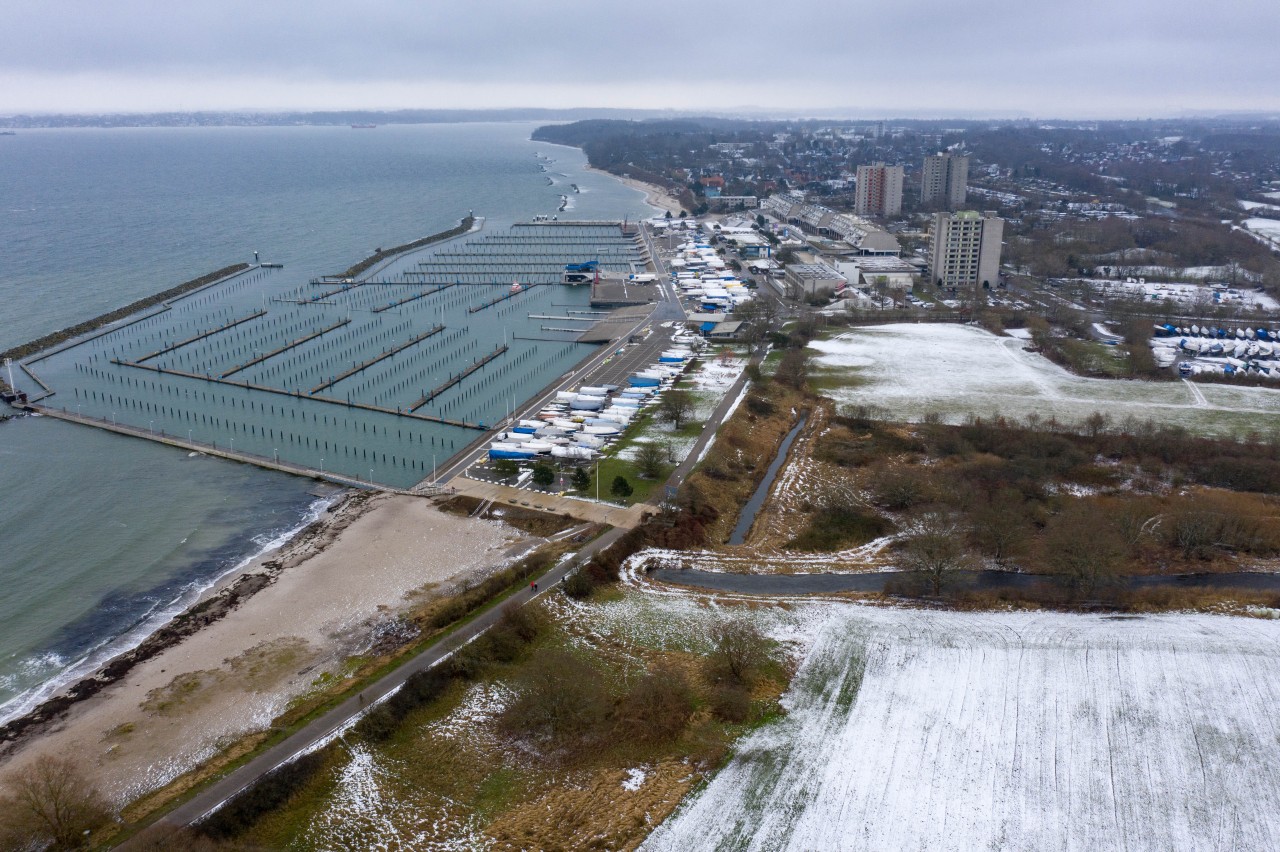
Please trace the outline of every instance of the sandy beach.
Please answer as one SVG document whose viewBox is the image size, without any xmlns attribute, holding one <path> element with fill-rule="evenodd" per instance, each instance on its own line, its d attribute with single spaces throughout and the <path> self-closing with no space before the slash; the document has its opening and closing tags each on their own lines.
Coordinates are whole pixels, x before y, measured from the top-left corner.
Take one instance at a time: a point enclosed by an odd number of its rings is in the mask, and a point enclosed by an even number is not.
<svg viewBox="0 0 1280 852">
<path fill-rule="evenodd" d="M 0 763 L 0 784 L 43 754 L 73 755 L 103 793 L 120 806 L 162 786 L 210 758 L 245 735 L 265 729 L 295 699 L 331 680 L 350 656 L 367 653 L 399 625 L 397 615 L 422 597 L 450 590 L 461 579 L 483 576 L 505 565 L 528 540 L 524 534 L 498 522 L 468 519 L 444 513 L 424 498 L 382 495 L 335 506 L 318 534 L 300 538 L 255 560 L 243 573 L 273 576 L 274 580 L 221 619 L 133 668 L 123 679 L 76 705 L 52 728 L 26 737 Z"/>
<path fill-rule="evenodd" d="M 646 203 L 662 211 L 669 211 L 676 217 L 684 209 L 679 200 L 669 194 L 667 188 L 628 177 L 623 177 L 589 166 L 584 166 L 585 170 L 605 175 L 624 184 L 630 188 L 646 193 Z"/>
</svg>

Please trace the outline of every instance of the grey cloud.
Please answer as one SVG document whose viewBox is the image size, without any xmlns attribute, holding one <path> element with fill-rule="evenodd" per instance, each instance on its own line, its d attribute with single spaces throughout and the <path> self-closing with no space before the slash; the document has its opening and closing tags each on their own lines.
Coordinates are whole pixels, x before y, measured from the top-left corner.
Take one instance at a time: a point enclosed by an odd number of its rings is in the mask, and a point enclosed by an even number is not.
<svg viewBox="0 0 1280 852">
<path fill-rule="evenodd" d="M 1019 110 L 1049 115 L 1058 103 L 1079 114 L 1135 114 L 1184 106 L 1280 107 L 1280 61 L 1274 48 L 1280 28 L 1270 2 L 1239 0 L 1210 9 L 1197 0 L 1086 0 L 1048 4 L 1012 0 L 820 2 L 613 3 L 596 0 L 478 0 L 470 3 L 379 0 L 368 2 L 241 0 L 178 4 L 131 0 L 100 4 L 53 0 L 5 9 L 8 37 L 0 62 L 0 79 L 30 79 L 56 97 L 58 80 L 101 79 L 107 89 L 145 96 L 137 82 L 190 81 L 190 100 L 224 103 L 238 95 L 248 107 L 272 93 L 310 99 L 297 107 L 357 106 L 323 101 L 325 85 L 340 88 L 345 99 L 403 91 L 406 97 L 433 98 L 453 85 L 490 105 L 516 105 L 504 92 L 530 105 L 571 102 L 576 92 L 593 105 L 642 106 L 713 107 L 752 103 L 767 107 L 860 104 L 926 109 Z"/>
</svg>

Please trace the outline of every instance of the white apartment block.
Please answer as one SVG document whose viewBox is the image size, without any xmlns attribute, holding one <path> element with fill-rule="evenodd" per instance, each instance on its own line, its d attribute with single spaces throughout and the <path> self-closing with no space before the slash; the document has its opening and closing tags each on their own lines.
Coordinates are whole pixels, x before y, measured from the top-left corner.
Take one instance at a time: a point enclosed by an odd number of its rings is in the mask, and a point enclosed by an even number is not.
<svg viewBox="0 0 1280 852">
<path fill-rule="evenodd" d="M 935 213 L 931 242 L 929 280 L 943 287 L 996 286 L 998 282 L 1004 222 L 993 212 L 962 211 L 953 213 Z"/>
</svg>

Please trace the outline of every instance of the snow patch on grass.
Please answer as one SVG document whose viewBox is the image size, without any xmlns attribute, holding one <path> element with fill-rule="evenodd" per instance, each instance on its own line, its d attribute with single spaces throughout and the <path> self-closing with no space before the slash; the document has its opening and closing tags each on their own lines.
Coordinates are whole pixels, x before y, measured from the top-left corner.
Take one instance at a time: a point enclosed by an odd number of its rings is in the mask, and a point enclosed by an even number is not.
<svg viewBox="0 0 1280 852">
<path fill-rule="evenodd" d="M 622 783 L 622 788 L 630 792 L 634 792 L 640 789 L 647 777 L 647 771 L 643 768 L 632 768 L 627 770 L 627 777 Z"/>
<path fill-rule="evenodd" d="M 362 744 L 350 747 L 350 759 L 340 772 L 329 806 L 320 811 L 308 828 L 302 840 L 304 848 L 323 849 L 358 849 L 390 852 L 407 849 L 440 850 L 472 850 L 489 848 L 492 842 L 479 832 L 474 819 L 460 820 L 449 815 L 450 809 L 437 803 L 432 807 L 423 807 L 423 803 L 387 791 L 394 786 L 394 771 Z"/>
</svg>

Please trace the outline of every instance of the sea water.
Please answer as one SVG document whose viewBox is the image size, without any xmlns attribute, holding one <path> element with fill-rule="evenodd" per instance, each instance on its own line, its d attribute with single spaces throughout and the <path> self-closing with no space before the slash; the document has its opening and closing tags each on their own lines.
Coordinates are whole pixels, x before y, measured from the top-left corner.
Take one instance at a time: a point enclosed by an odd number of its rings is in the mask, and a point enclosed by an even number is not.
<svg viewBox="0 0 1280 852">
<path fill-rule="evenodd" d="M 395 245 L 452 227 L 470 211 L 486 218 L 486 233 L 543 214 L 579 219 L 633 217 L 649 213 L 640 194 L 605 176 L 583 171 L 584 156 L 575 150 L 528 141 L 533 124 L 461 124 L 351 128 L 211 128 L 25 131 L 0 140 L 0 349 L 79 322 L 225 265 L 259 256 L 311 274 L 338 273 L 380 246 Z M 0 423 L 0 721 L 23 711 L 55 687 L 137 640 L 241 561 L 300 527 L 328 504 L 310 482 L 42 417 Z"/>
</svg>

